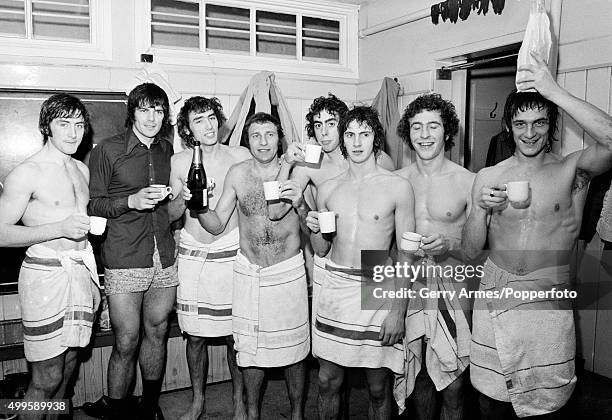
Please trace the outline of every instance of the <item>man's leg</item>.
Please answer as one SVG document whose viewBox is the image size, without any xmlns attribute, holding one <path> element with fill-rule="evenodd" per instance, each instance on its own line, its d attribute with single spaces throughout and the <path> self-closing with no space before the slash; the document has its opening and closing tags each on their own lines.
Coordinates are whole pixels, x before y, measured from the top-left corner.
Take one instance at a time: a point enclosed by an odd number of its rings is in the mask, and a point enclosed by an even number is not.
<svg viewBox="0 0 612 420">
<path fill-rule="evenodd" d="M 318 397 L 317 402 L 319 419 L 337 419 L 339 415 L 340 405 L 340 391 L 344 378 L 344 368 L 331 362 L 322 359 L 318 359 L 319 363 L 318 384 Z"/>
<path fill-rule="evenodd" d="M 247 402 L 247 416 L 248 420 L 259 420 L 259 406 L 261 395 L 261 389 L 264 378 L 264 370 L 260 368 L 250 367 L 242 369 Z"/>
<path fill-rule="evenodd" d="M 368 383 L 370 398 L 369 419 L 384 420 L 391 418 L 391 396 L 389 384 L 390 380 L 389 374 L 389 370 L 385 368 L 380 368 L 376 369 L 365 369 L 366 378 Z"/>
<path fill-rule="evenodd" d="M 246 411 L 244 391 L 244 386 L 243 375 L 237 364 L 236 357 L 236 352 L 234 348 L 234 340 L 232 335 L 226 337 L 227 347 L 227 360 L 232 380 L 233 392 L 233 420 L 245 420 L 247 415 Z"/>
<path fill-rule="evenodd" d="M 290 400 L 292 412 L 291 420 L 299 420 L 303 419 L 304 399 L 304 394 L 306 374 L 306 369 L 304 360 L 284 368 L 284 374 Z"/>
<path fill-rule="evenodd" d="M 481 393 L 479 395 L 479 403 L 481 415 L 481 420 L 507 420 L 516 418 L 511 403 L 493 399 Z"/>
<path fill-rule="evenodd" d="M 134 380 L 135 366 L 140 330 L 140 318 L 143 295 L 142 291 L 132 293 L 121 293 L 108 295 L 109 312 L 111 324 L 115 337 L 114 343 L 109 361 L 107 379 L 108 385 L 109 409 L 114 417 L 123 415 L 129 417 L 126 413 L 129 409 L 128 392 Z"/>
<path fill-rule="evenodd" d="M 435 386 L 428 373 L 424 362 L 420 371 L 416 378 L 414 390 L 412 396 L 415 408 L 416 416 L 416 420 L 433 420 L 436 418 L 437 410 L 437 395 Z"/>
<path fill-rule="evenodd" d="M 143 413 L 145 418 L 153 416 L 158 408 L 158 402 L 162 384 L 167 353 L 167 341 L 169 324 L 168 319 L 176 298 L 176 287 L 166 287 L 164 288 L 151 288 L 144 293 L 143 304 L 143 320 L 144 332 L 139 356 L 139 360 L 143 383 L 142 407 L 145 411 Z"/>
<path fill-rule="evenodd" d="M 43 361 L 31 362 L 32 377 L 24 398 L 25 401 L 32 401 L 34 402 L 49 399 L 56 394 L 61 385 L 64 378 L 64 366 L 66 353 L 65 352 L 55 357 Z M 36 419 L 42 419 L 45 414 L 33 414 L 27 418 Z"/>
<path fill-rule="evenodd" d="M 205 399 L 204 395 L 208 368 L 208 357 L 206 339 L 202 337 L 187 335 L 186 355 L 192 387 L 192 392 L 193 396 L 191 405 L 187 412 L 179 420 L 196 420 L 205 412 Z"/>
<path fill-rule="evenodd" d="M 463 420 L 464 416 L 464 411 L 465 389 L 464 385 L 465 379 L 465 373 L 462 373 L 456 380 L 441 391 L 443 400 L 441 409 L 440 420 Z"/>
</svg>

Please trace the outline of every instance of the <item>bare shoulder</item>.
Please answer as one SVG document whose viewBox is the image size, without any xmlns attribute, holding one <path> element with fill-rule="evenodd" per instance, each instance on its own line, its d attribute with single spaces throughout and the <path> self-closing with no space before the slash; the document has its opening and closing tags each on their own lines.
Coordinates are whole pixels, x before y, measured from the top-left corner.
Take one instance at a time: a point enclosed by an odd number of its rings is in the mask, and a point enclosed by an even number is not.
<svg viewBox="0 0 612 420">
<path fill-rule="evenodd" d="M 232 158 L 234 162 L 238 163 L 247 160 L 251 158 L 251 154 L 249 150 L 245 147 L 241 146 L 227 146 L 223 145 Z"/>
<path fill-rule="evenodd" d="M 377 164 L 382 167 L 388 170 L 395 170 L 395 166 L 392 159 L 391 158 L 388 154 L 381 150 L 379 154 L 376 158 Z"/>
<path fill-rule="evenodd" d="M 41 179 L 42 173 L 42 169 L 39 163 L 35 160 L 30 158 L 17 166 L 9 173 L 4 182 L 4 189 L 5 191 L 9 189 L 13 186 L 20 188 L 28 187 L 29 192 L 33 189 L 36 180 Z"/>
<path fill-rule="evenodd" d="M 183 163 L 187 161 L 191 161 L 193 152 L 192 153 L 192 149 L 188 148 L 178 153 L 173 154 L 171 157 L 171 166 L 177 165 L 181 165 Z"/>
<path fill-rule="evenodd" d="M 475 172 L 472 172 L 460 165 L 456 163 L 449 160 L 447 163 L 449 170 L 458 181 L 462 184 L 467 184 L 472 185 L 476 176 Z"/>
<path fill-rule="evenodd" d="M 410 164 L 410 165 L 405 166 L 402 168 L 394 171 L 393 173 L 401 177 L 409 180 L 416 172 L 417 171 L 415 162 Z"/>
<path fill-rule="evenodd" d="M 246 174 L 249 169 L 251 166 L 253 160 L 252 158 L 250 159 L 244 160 L 234 164 L 229 168 L 226 178 L 240 176 Z"/>
<path fill-rule="evenodd" d="M 402 194 L 409 193 L 409 195 L 413 195 L 413 190 L 412 185 L 408 178 L 401 176 L 393 171 L 388 174 L 384 174 L 385 180 L 385 185 L 389 187 L 391 191 L 398 194 Z"/>
<path fill-rule="evenodd" d="M 494 166 L 482 168 L 476 175 L 473 184 L 483 185 L 489 182 L 494 182 L 504 171 L 508 169 L 508 165 L 501 165 L 506 161 L 503 161 Z"/>
<path fill-rule="evenodd" d="M 88 179 L 89 179 L 89 168 L 82 162 L 78 160 L 74 159 L 73 160 L 75 163 L 80 172 Z"/>
<path fill-rule="evenodd" d="M 342 174 L 340 175 L 325 181 L 317 187 L 317 195 L 321 197 L 326 197 L 334 191 L 339 185 L 342 181 Z"/>
</svg>

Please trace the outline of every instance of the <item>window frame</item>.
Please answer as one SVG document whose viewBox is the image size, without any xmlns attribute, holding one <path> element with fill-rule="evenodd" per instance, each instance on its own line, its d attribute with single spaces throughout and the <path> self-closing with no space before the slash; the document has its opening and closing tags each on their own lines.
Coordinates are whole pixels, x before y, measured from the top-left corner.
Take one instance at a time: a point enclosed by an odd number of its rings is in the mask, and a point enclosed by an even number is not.
<svg viewBox="0 0 612 420">
<path fill-rule="evenodd" d="M 43 39 L 33 39 L 0 35 L 0 55 L 26 56 L 40 56 L 56 58 L 103 60 L 111 60 L 112 54 L 111 0 L 89 0 L 90 30 L 90 42 Z M 31 11 L 26 17 L 32 20 Z"/>
<path fill-rule="evenodd" d="M 281 4 L 273 0 L 181 0 L 200 4 L 199 11 L 200 21 L 199 36 L 205 38 L 205 13 L 201 3 L 211 3 L 215 5 L 250 9 L 250 52 L 207 50 L 201 38 L 198 50 L 189 50 L 151 46 L 151 0 L 139 0 L 136 5 L 134 26 L 136 39 L 135 61 L 140 61 L 140 53 L 152 54 L 156 63 L 168 65 L 182 65 L 259 71 L 263 70 L 320 76 L 358 79 L 358 5 L 343 3 L 335 3 L 313 0 L 284 0 Z M 257 10 L 266 12 L 291 14 L 296 16 L 296 57 L 287 58 L 257 55 L 255 51 L 255 14 Z M 339 63 L 314 60 L 309 57 L 304 58 L 302 48 L 302 16 L 339 21 Z"/>
</svg>

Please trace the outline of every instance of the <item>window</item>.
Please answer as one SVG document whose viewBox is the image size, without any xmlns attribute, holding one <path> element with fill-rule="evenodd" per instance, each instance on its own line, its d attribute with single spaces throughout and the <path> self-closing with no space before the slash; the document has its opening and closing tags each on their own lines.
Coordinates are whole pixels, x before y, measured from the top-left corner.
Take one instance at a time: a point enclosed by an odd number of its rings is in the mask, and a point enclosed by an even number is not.
<svg viewBox="0 0 612 420">
<path fill-rule="evenodd" d="M 77 52 L 80 58 L 110 58 L 110 3 L 106 0 L 0 0 L 0 44 L 4 54 L 73 58 Z"/>
<path fill-rule="evenodd" d="M 89 0 L 64 0 L 60 1 L 38 0 L 0 0 L 0 34 L 7 36 L 13 36 L 31 39 L 46 39 L 65 40 L 81 42 L 90 42 L 90 27 Z"/>
<path fill-rule="evenodd" d="M 141 38 L 138 44 L 142 49 L 137 53 L 152 52 L 158 62 L 172 64 L 212 65 L 222 67 L 258 69 L 263 68 L 278 70 L 279 63 L 294 72 L 327 75 L 356 77 L 357 55 L 357 16 L 358 6 L 340 3 L 288 0 L 281 2 L 270 0 L 140 0 L 137 5 L 136 36 Z M 275 67 L 269 66 L 273 59 Z"/>
</svg>

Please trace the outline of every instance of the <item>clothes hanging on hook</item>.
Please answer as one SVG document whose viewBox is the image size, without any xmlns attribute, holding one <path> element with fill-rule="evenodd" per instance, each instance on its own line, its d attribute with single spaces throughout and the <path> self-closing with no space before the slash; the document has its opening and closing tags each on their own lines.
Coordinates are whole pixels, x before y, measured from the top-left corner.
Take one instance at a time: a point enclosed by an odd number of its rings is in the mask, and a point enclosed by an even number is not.
<svg viewBox="0 0 612 420">
<path fill-rule="evenodd" d="M 462 21 L 464 21 L 468 18 L 473 7 L 474 0 L 462 0 L 460 5 L 460 9 L 459 16 L 460 17 Z"/>
</svg>

